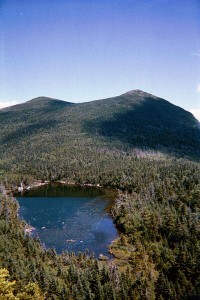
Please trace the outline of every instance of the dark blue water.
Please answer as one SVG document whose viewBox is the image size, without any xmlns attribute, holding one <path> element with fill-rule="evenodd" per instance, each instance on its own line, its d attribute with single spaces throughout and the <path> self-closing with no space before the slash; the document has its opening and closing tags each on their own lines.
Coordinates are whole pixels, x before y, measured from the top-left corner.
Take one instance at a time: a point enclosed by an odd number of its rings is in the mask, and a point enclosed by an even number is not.
<svg viewBox="0 0 200 300">
<path fill-rule="evenodd" d="M 17 196 L 20 206 L 20 216 L 28 223 L 36 229 L 32 232 L 33 236 L 38 235 L 41 241 L 46 248 L 55 248 L 59 254 L 65 251 L 73 251 L 76 253 L 87 249 L 91 252 L 94 252 L 97 257 L 100 253 L 108 255 L 107 246 L 118 236 L 117 231 L 113 224 L 108 208 L 111 202 L 102 190 L 93 188 L 70 187 L 56 185 L 34 189 L 24 195 Z"/>
</svg>

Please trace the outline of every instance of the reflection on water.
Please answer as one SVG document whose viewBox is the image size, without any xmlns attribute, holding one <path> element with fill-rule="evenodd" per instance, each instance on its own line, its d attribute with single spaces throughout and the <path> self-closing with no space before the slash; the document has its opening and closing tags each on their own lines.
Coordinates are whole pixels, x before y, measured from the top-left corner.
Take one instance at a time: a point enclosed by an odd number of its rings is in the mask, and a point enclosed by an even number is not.
<svg viewBox="0 0 200 300">
<path fill-rule="evenodd" d="M 32 226 L 35 227 L 34 235 L 38 234 L 39 238 L 46 248 L 55 248 L 59 254 L 63 251 L 73 251 L 77 253 L 87 249 L 91 252 L 94 252 L 96 256 L 101 253 L 107 255 L 107 247 L 113 239 L 117 238 L 117 231 L 113 224 L 111 217 L 106 209 L 112 200 L 107 199 L 103 190 L 94 188 L 72 187 L 57 185 L 50 185 L 44 187 L 35 189 L 28 192 L 22 196 L 17 196 L 20 206 L 20 214 L 23 219 Z"/>
</svg>

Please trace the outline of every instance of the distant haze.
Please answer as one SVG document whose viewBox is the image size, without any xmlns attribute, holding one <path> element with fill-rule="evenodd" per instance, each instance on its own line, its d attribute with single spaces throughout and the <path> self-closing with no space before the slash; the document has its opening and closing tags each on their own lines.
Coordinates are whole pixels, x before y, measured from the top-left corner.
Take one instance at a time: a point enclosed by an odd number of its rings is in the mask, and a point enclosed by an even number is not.
<svg viewBox="0 0 200 300">
<path fill-rule="evenodd" d="M 191 109 L 190 111 L 200 122 L 200 108 L 196 108 L 198 109 Z"/>
</svg>

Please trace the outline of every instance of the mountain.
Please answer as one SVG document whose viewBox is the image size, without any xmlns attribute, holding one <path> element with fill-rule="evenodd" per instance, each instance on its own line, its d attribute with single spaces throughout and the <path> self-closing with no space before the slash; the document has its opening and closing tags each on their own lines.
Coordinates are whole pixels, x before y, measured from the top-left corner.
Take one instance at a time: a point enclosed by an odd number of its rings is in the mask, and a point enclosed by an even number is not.
<svg viewBox="0 0 200 300">
<path fill-rule="evenodd" d="M 194 149 L 191 151 L 196 151 L 199 145 L 200 139 L 199 122 L 194 118 L 192 114 L 177 106 L 176 106 L 165 100 L 139 90 L 133 90 L 135 91 L 130 91 L 120 96 L 104 100 L 92 102 L 88 104 L 88 107 L 95 107 L 98 117 L 92 120 L 86 120 L 84 129 L 89 132 L 93 133 L 97 132 L 100 136 L 109 137 L 112 139 L 127 143 L 132 146 L 146 147 L 154 149 L 166 147 L 166 149 L 174 148 L 178 149 L 186 147 Z"/>
<path fill-rule="evenodd" d="M 41 96 L 43 97 L 38 97 L 28 101 L 22 104 L 19 104 L 5 108 L 1 109 L 1 111 L 6 112 L 14 112 L 33 109 L 35 110 L 38 109 L 57 109 L 63 107 L 65 107 L 69 105 L 73 105 L 73 103 L 68 102 L 57 99 Z"/>
<path fill-rule="evenodd" d="M 177 106 L 163 99 L 139 90 L 133 90 L 119 96 L 106 99 L 77 104 L 46 97 L 39 97 L 23 103 L 0 110 L 0 169 L 20 173 L 31 173 L 44 174 L 51 169 L 60 169 L 61 175 L 76 166 L 89 167 L 95 161 L 99 159 L 97 153 L 108 153 L 120 151 L 129 153 L 136 148 L 160 152 L 171 155 L 179 155 L 197 159 L 200 151 L 200 128 L 199 123 L 192 114 Z"/>
<path fill-rule="evenodd" d="M 156 299 L 200 299 L 199 281 L 200 275 L 199 267 L 200 230 L 199 222 L 200 198 L 200 164 L 193 160 L 199 160 L 200 142 L 200 130 L 198 121 L 188 112 L 162 99 L 139 90 L 134 90 L 113 98 L 77 104 L 50 98 L 40 97 L 22 104 L 0 110 L 0 265 L 0 286 L 6 287 L 0 290 L 0 298 L 4 299 L 5 295 L 26 299 Z M 94 260 L 92 255 L 67 253 L 58 256 L 53 249 L 44 249 L 38 239 L 32 239 L 26 232 L 29 226 L 19 219 L 19 207 L 14 198 L 6 195 L 20 184 L 33 186 L 40 180 L 61 180 L 68 183 L 99 185 L 106 188 L 106 197 L 113 199 L 113 193 L 117 197 L 112 205 L 112 217 L 121 235 L 108 247 L 113 255 L 112 263 Z M 51 186 L 47 185 L 42 196 L 49 193 Z M 38 205 L 43 205 L 38 198 Z M 50 227 L 49 236 L 53 232 Z M 111 208 L 107 206 L 106 213 Z"/>
</svg>

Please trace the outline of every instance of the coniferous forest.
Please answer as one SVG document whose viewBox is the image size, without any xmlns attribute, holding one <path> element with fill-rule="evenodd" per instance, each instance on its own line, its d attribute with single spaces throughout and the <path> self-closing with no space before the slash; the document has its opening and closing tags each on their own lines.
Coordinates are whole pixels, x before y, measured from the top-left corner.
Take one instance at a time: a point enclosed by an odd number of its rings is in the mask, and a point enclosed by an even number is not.
<svg viewBox="0 0 200 300">
<path fill-rule="evenodd" d="M 119 97 L 83 104 L 78 109 L 72 104 L 47 99 L 33 100 L 22 105 L 0 111 L 1 132 L 0 163 L 1 170 L 0 229 L 0 299 L 68 299 L 73 300 L 86 299 L 113 299 L 119 300 L 138 299 L 200 299 L 200 176 L 199 153 L 200 135 L 199 124 L 192 115 L 162 99 L 136 91 Z M 31 238 L 24 229 L 26 225 L 24 221 L 19 219 L 19 205 L 11 193 L 21 182 L 26 186 L 46 180 L 53 181 L 61 180 L 75 184 L 91 184 L 114 189 L 117 195 L 111 213 L 113 220 L 120 232 L 119 238 L 109 245 L 109 251 L 113 254 L 113 258 L 107 261 L 100 261 L 88 252 L 76 254 L 64 252 L 60 256 L 52 249 L 44 249 L 37 238 Z"/>
</svg>

